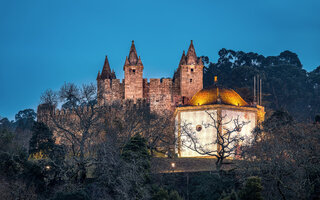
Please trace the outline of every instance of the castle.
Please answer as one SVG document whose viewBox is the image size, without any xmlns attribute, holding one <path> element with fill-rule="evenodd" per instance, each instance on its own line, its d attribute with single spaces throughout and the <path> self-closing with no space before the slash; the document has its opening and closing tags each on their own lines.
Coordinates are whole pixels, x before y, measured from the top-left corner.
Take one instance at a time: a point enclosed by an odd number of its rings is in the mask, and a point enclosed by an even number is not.
<svg viewBox="0 0 320 200">
<path fill-rule="evenodd" d="M 252 136 L 251 133 L 254 128 L 264 121 L 265 113 L 264 108 L 261 104 L 261 82 L 254 80 L 254 102 L 247 103 L 234 90 L 220 86 L 217 82 L 217 77 L 215 77 L 215 84 L 208 88 L 203 89 L 203 64 L 202 59 L 197 57 L 192 39 L 187 54 L 183 51 L 179 64 L 172 78 L 156 79 L 150 79 L 150 83 L 146 78 L 143 78 L 143 71 L 144 67 L 140 57 L 138 56 L 133 40 L 129 53 L 125 60 L 123 68 L 124 72 L 124 79 L 121 81 L 117 79 L 114 71 L 110 67 L 107 56 L 100 74 L 99 70 L 97 77 L 97 105 L 77 108 L 93 114 L 94 110 L 104 106 L 111 108 L 113 104 L 128 105 L 140 105 L 140 103 L 147 105 L 150 110 L 158 114 L 173 117 L 174 125 L 174 134 L 173 132 L 175 146 L 174 150 L 178 157 L 201 157 L 204 155 L 187 146 L 203 145 L 209 152 L 219 152 L 218 135 L 235 130 L 233 134 L 248 138 L 248 142 Z M 75 120 L 79 120 L 75 110 L 57 109 L 49 107 L 45 104 L 38 106 L 38 120 L 43 122 L 50 126 L 51 122 L 48 117 L 52 110 L 51 120 L 64 123 L 67 119 L 71 119 L 72 125 L 76 125 Z M 194 139 L 198 141 L 194 144 L 190 143 L 186 130 L 195 136 Z M 239 122 L 245 122 L 245 126 L 241 127 L 235 126 Z M 78 130 L 76 126 L 67 128 Z M 219 120 L 223 125 L 216 125 Z M 256 96 L 259 92 L 260 91 L 257 102 Z M 211 124 L 211 127 L 204 124 Z M 219 127 L 219 129 L 212 127 Z"/>
<path fill-rule="evenodd" d="M 143 100 L 147 102 L 150 107 L 150 110 L 160 114 L 167 111 L 173 112 L 177 106 L 186 104 L 193 96 L 197 92 L 203 89 L 203 63 L 201 59 L 197 57 L 192 39 L 186 55 L 184 50 L 178 66 L 172 78 L 156 79 L 150 79 L 150 83 L 146 78 L 143 78 L 143 72 L 144 66 L 141 59 L 138 55 L 133 41 L 129 52 L 129 56 L 127 56 L 123 67 L 124 73 L 124 78 L 121 83 L 120 80 L 116 78 L 114 71 L 111 71 L 107 56 L 106 56 L 102 72 L 98 71 L 97 82 L 98 105 L 110 105 L 115 102 L 122 102 L 129 99 L 135 103 L 138 101 Z"/>
</svg>

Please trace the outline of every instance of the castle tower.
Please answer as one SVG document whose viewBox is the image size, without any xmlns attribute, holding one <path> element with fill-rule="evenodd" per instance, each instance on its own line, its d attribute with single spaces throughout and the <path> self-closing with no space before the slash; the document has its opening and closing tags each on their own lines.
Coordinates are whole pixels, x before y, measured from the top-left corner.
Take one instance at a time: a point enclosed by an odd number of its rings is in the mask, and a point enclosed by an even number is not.
<svg viewBox="0 0 320 200">
<path fill-rule="evenodd" d="M 194 94 L 200 90 L 203 89 L 203 63 L 200 57 L 198 60 L 193 43 L 191 39 L 191 43 L 188 50 L 187 55 L 183 52 L 176 75 L 179 86 L 180 96 L 188 98 L 186 99 L 191 99 Z"/>
<path fill-rule="evenodd" d="M 109 102 L 109 103 L 113 100 L 112 89 L 112 80 L 116 79 L 116 76 L 114 71 L 112 70 L 111 72 L 111 70 L 107 56 L 106 56 L 102 71 L 101 74 L 99 70 L 97 77 L 97 85 L 98 103 L 100 105 L 107 103 L 105 102 Z"/>
<path fill-rule="evenodd" d="M 137 99 L 142 98 L 143 98 L 143 68 L 144 68 L 142 63 L 140 57 L 138 57 L 134 43 L 134 41 L 132 41 L 132 43 L 129 54 L 129 57 L 126 57 L 125 63 L 123 68 L 124 72 L 124 98 L 127 99 L 132 99 L 135 103 Z"/>
<path fill-rule="evenodd" d="M 103 80 L 106 79 L 116 79 L 116 77 L 114 71 L 111 72 L 111 70 L 107 56 L 106 56 L 103 68 L 101 74 L 100 78 Z"/>
</svg>

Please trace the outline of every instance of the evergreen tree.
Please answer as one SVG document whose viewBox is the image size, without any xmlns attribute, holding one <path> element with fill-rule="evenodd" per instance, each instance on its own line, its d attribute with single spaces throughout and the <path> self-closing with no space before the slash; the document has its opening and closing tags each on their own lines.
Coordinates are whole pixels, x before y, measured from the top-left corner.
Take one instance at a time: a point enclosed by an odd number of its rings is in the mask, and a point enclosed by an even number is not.
<svg viewBox="0 0 320 200">
<path fill-rule="evenodd" d="M 32 109 L 26 109 L 18 112 L 15 116 L 15 121 L 16 129 L 23 130 L 27 129 L 30 130 L 32 128 L 33 124 L 34 123 L 36 118 L 36 114 L 34 110 Z"/>
<path fill-rule="evenodd" d="M 149 172 L 150 168 L 150 154 L 147 147 L 147 143 L 146 139 L 142 137 L 138 134 L 136 134 L 136 135 L 132 137 L 128 143 L 123 147 L 121 156 L 124 161 L 128 163 L 135 163 L 139 161 L 141 169 L 145 172 Z"/>
<path fill-rule="evenodd" d="M 29 154 L 33 157 L 37 159 L 42 158 L 52 158 L 54 149 L 55 147 L 55 142 L 53 138 L 53 134 L 50 130 L 44 123 L 40 122 L 36 122 L 33 127 L 32 130 L 33 131 L 32 136 L 30 140 Z"/>
<path fill-rule="evenodd" d="M 121 156 L 123 161 L 126 163 L 127 170 L 129 170 L 130 174 L 136 174 L 133 176 L 128 176 L 128 182 L 129 180 L 131 185 L 128 192 L 130 197 L 131 196 L 137 199 L 149 199 L 150 194 L 150 176 L 149 178 L 150 170 L 150 155 L 148 151 L 146 139 L 142 137 L 138 134 L 134 135 L 128 143 L 123 147 Z"/>
<path fill-rule="evenodd" d="M 315 121 L 316 123 L 320 123 L 320 115 L 316 115 L 315 117 Z"/>
<path fill-rule="evenodd" d="M 243 189 L 239 191 L 239 196 L 241 200 L 263 200 L 261 193 L 261 192 L 263 188 L 261 184 L 261 180 L 259 177 L 253 176 L 255 177 L 250 177 L 247 179 Z"/>
<path fill-rule="evenodd" d="M 48 158 L 56 164 L 61 165 L 64 159 L 65 153 L 63 146 L 55 144 L 55 140 L 54 140 L 52 131 L 43 123 L 41 122 L 35 122 L 33 127 L 32 130 L 32 136 L 29 143 L 30 145 L 29 150 L 29 154 L 31 158 L 40 159 Z"/>
<path fill-rule="evenodd" d="M 8 151 L 9 149 L 10 144 L 11 144 L 14 137 L 13 133 L 9 131 L 6 129 L 0 129 L 0 150 L 3 151 Z"/>
</svg>

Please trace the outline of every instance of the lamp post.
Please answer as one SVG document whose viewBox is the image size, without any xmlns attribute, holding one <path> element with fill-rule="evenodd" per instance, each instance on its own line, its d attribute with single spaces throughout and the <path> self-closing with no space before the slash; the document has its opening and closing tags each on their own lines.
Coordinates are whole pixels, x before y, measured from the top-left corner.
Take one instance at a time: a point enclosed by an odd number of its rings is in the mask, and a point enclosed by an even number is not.
<svg viewBox="0 0 320 200">
<path fill-rule="evenodd" d="M 175 167 L 175 163 L 173 161 L 171 164 L 172 171 L 174 172 Z"/>
</svg>

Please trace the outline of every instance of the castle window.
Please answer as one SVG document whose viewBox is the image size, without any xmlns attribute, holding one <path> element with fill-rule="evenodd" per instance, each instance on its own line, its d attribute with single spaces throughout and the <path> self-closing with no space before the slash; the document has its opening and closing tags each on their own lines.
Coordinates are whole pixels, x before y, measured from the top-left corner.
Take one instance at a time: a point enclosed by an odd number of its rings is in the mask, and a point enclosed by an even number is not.
<svg viewBox="0 0 320 200">
<path fill-rule="evenodd" d="M 135 69 L 131 70 L 134 72 L 132 73 L 135 73 Z"/>
<path fill-rule="evenodd" d="M 197 125 L 196 127 L 196 131 L 200 132 L 202 130 L 202 126 L 201 125 Z"/>
<path fill-rule="evenodd" d="M 195 69 L 191 68 L 191 72 L 195 71 L 193 70 Z"/>
<path fill-rule="evenodd" d="M 192 79 L 190 79 L 190 84 L 192 81 Z"/>
</svg>

